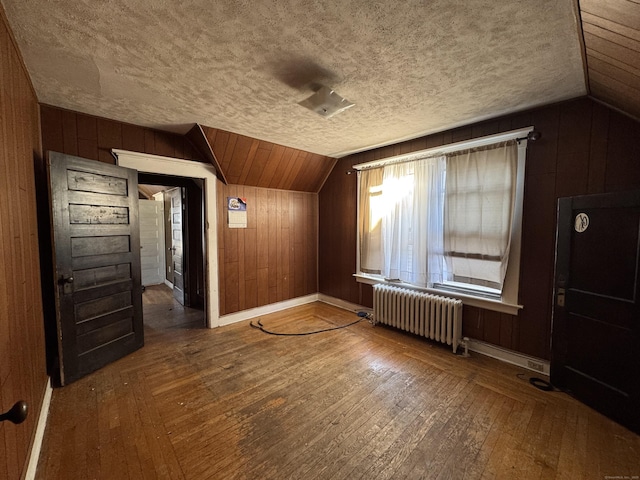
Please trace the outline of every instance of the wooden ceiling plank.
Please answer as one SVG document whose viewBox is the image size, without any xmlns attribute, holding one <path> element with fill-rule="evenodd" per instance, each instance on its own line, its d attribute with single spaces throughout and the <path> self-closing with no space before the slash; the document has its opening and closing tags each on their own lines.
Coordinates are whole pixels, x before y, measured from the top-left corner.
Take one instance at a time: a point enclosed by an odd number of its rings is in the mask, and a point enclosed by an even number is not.
<svg viewBox="0 0 640 480">
<path fill-rule="evenodd" d="M 634 75 L 611 64 L 594 57 L 589 57 L 588 63 L 590 76 L 594 72 L 600 75 L 611 78 L 629 87 L 638 91 L 640 95 L 640 76 Z"/>
<path fill-rule="evenodd" d="M 228 183 L 226 177 L 210 144 L 207 134 L 201 125 L 196 123 L 185 136 L 198 153 L 212 165 L 216 171 L 216 175 L 222 182 L 226 184 Z"/>
<path fill-rule="evenodd" d="M 337 159 L 330 157 L 322 156 L 321 169 L 316 176 L 315 181 L 311 188 L 311 191 L 319 192 L 327 177 L 330 173 L 336 163 Z"/>
<path fill-rule="evenodd" d="M 258 148 L 256 152 L 254 160 L 251 163 L 251 167 L 248 175 L 244 184 L 252 186 L 258 186 L 259 179 L 267 163 L 270 154 L 270 150 L 262 148 Z"/>
<path fill-rule="evenodd" d="M 628 98 L 629 101 L 639 106 L 640 106 L 640 90 L 624 83 L 615 78 L 606 75 L 594 70 L 590 70 L 589 73 L 590 77 L 594 83 L 606 86 L 607 87 L 618 92 Z"/>
<path fill-rule="evenodd" d="M 640 77 L 640 69 L 632 67 L 632 66 L 592 49 L 587 49 L 586 52 L 588 59 L 596 59 L 614 66 L 617 68 L 635 76 Z"/>
<path fill-rule="evenodd" d="M 272 179 L 273 179 L 275 174 L 284 154 L 286 147 L 280 145 L 274 144 L 268 159 L 267 165 L 261 175 L 259 182 L 260 187 L 270 188 Z"/>
<path fill-rule="evenodd" d="M 580 0 L 580 6 L 581 12 L 585 12 L 634 29 L 640 24 L 640 8 L 637 3 L 626 0 Z"/>
<path fill-rule="evenodd" d="M 583 25 L 583 29 L 587 24 L 596 26 L 634 40 L 640 42 L 640 30 L 636 28 L 631 28 L 609 20 L 590 14 L 586 12 L 582 12 L 581 16 Z"/>
<path fill-rule="evenodd" d="M 638 53 L 640 53 L 640 41 L 638 41 L 620 34 L 601 28 L 601 27 L 589 24 L 583 24 L 584 32 L 600 38 Z"/>
<path fill-rule="evenodd" d="M 595 82 L 592 86 L 592 96 L 598 100 L 631 117 L 639 121 L 640 121 L 640 102 L 630 102 L 629 97 L 624 94 L 620 89 L 612 88 L 608 85 Z"/>
<path fill-rule="evenodd" d="M 338 161 L 338 158 L 327 157 L 328 162 L 326 166 L 326 170 L 323 177 L 319 179 L 318 183 L 314 190 L 318 194 L 326 182 Z M 420 148 L 423 149 L 425 148 Z"/>
<path fill-rule="evenodd" d="M 230 178 L 238 178 L 242 171 L 242 167 L 244 163 L 244 159 L 239 160 L 234 154 L 239 135 L 234 133 L 229 133 L 229 140 L 226 146 L 222 163 L 227 166 L 224 171 L 230 180 L 231 183 L 236 183 Z"/>
<path fill-rule="evenodd" d="M 317 154 L 311 154 L 307 159 L 305 171 L 306 171 L 306 175 L 302 179 L 301 188 L 305 191 L 315 191 L 319 182 L 323 180 L 324 174 L 325 164 L 327 164 L 328 157 Z"/>
<path fill-rule="evenodd" d="M 297 150 L 290 148 L 286 148 L 283 154 L 283 156 L 277 168 L 271 183 L 271 188 L 281 188 L 280 186 L 281 182 L 283 185 L 287 173 L 290 167 L 294 163 L 294 158 L 297 154 Z"/>
<path fill-rule="evenodd" d="M 225 154 L 230 135 L 228 131 L 217 130 L 216 135 L 214 143 L 211 143 L 212 150 L 214 154 L 219 160 L 222 171 L 227 171 L 228 167 L 228 164 L 225 165 Z"/>
<path fill-rule="evenodd" d="M 640 69 L 640 56 L 637 52 L 611 42 L 607 40 L 593 35 L 587 32 L 584 32 L 586 49 L 595 50 L 603 54 L 633 67 L 633 68 Z"/>
<path fill-rule="evenodd" d="M 297 156 L 296 161 L 287 176 L 286 182 L 288 186 L 286 187 L 289 189 L 298 191 L 302 191 L 302 182 L 300 177 L 303 177 L 307 167 L 307 160 L 311 154 L 303 151 L 299 151 Z"/>
<path fill-rule="evenodd" d="M 600 75 L 596 72 L 591 72 L 593 79 L 591 87 L 591 96 L 640 121 L 640 98 L 635 98 L 626 90 L 629 88 L 621 84 L 617 83 L 615 79 L 602 79 Z"/>
<path fill-rule="evenodd" d="M 246 161 L 239 179 L 238 180 L 238 184 L 245 184 L 248 175 L 251 169 L 252 164 L 255 157 L 260 144 L 259 140 L 248 137 L 244 137 L 243 142 L 243 146 L 245 141 L 246 141 L 249 147 L 248 152 L 246 156 Z"/>
</svg>

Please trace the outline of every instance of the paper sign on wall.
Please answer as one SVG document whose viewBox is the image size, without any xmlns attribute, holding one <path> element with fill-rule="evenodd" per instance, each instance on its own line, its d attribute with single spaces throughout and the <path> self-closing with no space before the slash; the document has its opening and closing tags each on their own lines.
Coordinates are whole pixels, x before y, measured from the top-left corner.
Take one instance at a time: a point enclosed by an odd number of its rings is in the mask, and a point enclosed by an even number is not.
<svg viewBox="0 0 640 480">
<path fill-rule="evenodd" d="M 227 197 L 228 213 L 228 224 L 229 228 L 247 228 L 247 222 L 246 199 L 239 197 Z"/>
</svg>

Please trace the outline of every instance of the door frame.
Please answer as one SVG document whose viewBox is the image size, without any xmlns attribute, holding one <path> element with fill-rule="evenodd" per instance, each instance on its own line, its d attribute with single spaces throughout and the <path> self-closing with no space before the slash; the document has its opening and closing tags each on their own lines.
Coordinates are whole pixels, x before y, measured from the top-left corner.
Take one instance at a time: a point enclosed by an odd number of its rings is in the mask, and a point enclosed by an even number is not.
<svg viewBox="0 0 640 480">
<path fill-rule="evenodd" d="M 206 287 L 205 306 L 207 326 L 213 328 L 221 325 L 219 311 L 218 249 L 217 240 L 218 227 L 217 222 L 217 198 L 216 189 L 218 180 L 212 165 L 199 162 L 179 159 L 117 149 L 110 150 L 116 159 L 116 164 L 124 167 L 131 168 L 143 173 L 160 174 L 181 177 L 202 179 L 204 184 L 205 231 L 205 275 Z"/>
</svg>

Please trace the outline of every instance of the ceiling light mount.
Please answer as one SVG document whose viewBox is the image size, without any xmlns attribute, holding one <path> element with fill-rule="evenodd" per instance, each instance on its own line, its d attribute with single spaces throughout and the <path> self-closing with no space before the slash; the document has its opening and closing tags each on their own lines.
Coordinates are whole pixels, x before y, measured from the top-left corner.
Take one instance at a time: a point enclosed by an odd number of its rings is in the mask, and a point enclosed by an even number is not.
<svg viewBox="0 0 640 480">
<path fill-rule="evenodd" d="M 311 110 L 326 118 L 331 117 L 355 105 L 351 102 L 350 102 L 342 97 L 329 87 L 321 86 L 315 93 L 306 99 L 298 103 L 302 106 Z"/>
</svg>

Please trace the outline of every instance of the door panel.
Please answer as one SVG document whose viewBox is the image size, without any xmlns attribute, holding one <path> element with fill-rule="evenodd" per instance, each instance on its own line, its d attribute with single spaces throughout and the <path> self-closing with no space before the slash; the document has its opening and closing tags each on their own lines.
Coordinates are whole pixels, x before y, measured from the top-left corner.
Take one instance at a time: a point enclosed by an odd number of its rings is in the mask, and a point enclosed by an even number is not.
<svg viewBox="0 0 640 480">
<path fill-rule="evenodd" d="M 180 304 L 184 305 L 185 301 L 184 290 L 184 267 L 183 244 L 183 188 L 177 188 L 170 191 L 171 201 L 171 232 L 172 244 L 171 248 L 172 254 L 173 276 L 173 289 L 174 297 Z"/>
<path fill-rule="evenodd" d="M 640 431 L 640 391 L 637 380 L 640 373 L 640 344 L 638 267 L 640 263 L 640 191 L 559 199 L 554 312 L 553 316 L 551 380 L 554 385 L 567 390 L 581 400 L 635 431 Z"/>
<path fill-rule="evenodd" d="M 151 200 L 139 200 L 140 231 L 141 251 L 142 285 L 156 285 L 164 282 L 165 271 L 164 260 L 163 202 Z"/>
<path fill-rule="evenodd" d="M 140 250 L 138 220 L 137 171 L 57 153 L 49 152 L 49 167 L 54 245 L 57 317 L 61 384 L 67 384 L 141 347 L 144 342 L 143 337 L 140 271 Z"/>
</svg>

